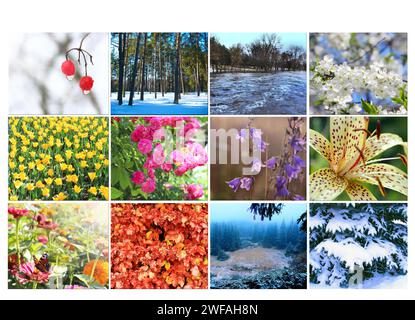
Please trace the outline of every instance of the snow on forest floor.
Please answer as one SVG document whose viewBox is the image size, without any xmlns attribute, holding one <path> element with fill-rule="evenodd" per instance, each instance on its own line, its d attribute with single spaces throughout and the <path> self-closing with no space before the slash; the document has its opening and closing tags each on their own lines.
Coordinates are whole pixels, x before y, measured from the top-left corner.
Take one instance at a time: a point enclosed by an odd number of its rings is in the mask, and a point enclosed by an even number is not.
<svg viewBox="0 0 415 320">
<path fill-rule="evenodd" d="M 146 92 L 144 96 L 144 101 L 141 101 L 139 93 L 135 93 L 132 107 L 128 105 L 129 93 L 126 94 L 123 100 L 123 105 L 118 105 L 117 97 L 117 93 L 111 93 L 111 115 L 179 115 L 185 114 L 188 115 L 208 115 L 208 99 L 206 93 L 201 93 L 199 97 L 194 93 L 187 93 L 181 97 L 179 104 L 174 104 L 174 92 L 165 93 L 164 97 L 158 92 L 156 100 L 153 93 Z"/>
<path fill-rule="evenodd" d="M 376 276 L 363 282 L 362 287 L 362 288 L 377 289 L 406 289 L 407 285 L 407 277 L 406 275 L 398 276 L 394 276 L 376 275 Z"/>
<path fill-rule="evenodd" d="M 378 274 L 373 277 L 364 281 L 360 286 L 353 287 L 353 289 L 407 289 L 407 276 L 405 275 L 394 276 Z M 313 289 L 338 289 L 338 287 L 312 283 L 308 286 Z"/>
<path fill-rule="evenodd" d="M 245 276 L 254 275 L 259 272 L 274 269 L 282 269 L 289 266 L 291 259 L 285 255 L 285 251 L 281 250 L 258 247 L 250 247 L 231 252 L 226 252 L 230 258 L 225 261 L 218 261 L 216 257 L 211 257 L 211 263 L 210 272 L 215 275 L 217 280 L 231 277 L 234 275 Z"/>
</svg>

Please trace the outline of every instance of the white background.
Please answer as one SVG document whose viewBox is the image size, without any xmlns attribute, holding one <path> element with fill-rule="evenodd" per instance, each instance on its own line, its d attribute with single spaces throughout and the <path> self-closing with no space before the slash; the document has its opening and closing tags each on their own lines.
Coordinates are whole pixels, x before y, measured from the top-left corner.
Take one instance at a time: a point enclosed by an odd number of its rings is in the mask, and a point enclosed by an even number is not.
<svg viewBox="0 0 415 320">
<path fill-rule="evenodd" d="M 0 19 L 2 38 L 0 53 L 1 74 L 0 93 L 1 100 L 0 115 L 0 292 L 1 299 L 213 299 L 404 299 L 415 298 L 414 239 L 415 215 L 413 211 L 414 187 L 413 172 L 409 169 L 409 207 L 408 211 L 409 229 L 409 278 L 408 289 L 402 290 L 234 290 L 36 290 L 7 290 L 7 169 L 8 55 L 7 48 L 8 38 L 14 32 L 57 32 L 61 31 L 96 32 L 124 31 L 137 32 L 185 31 L 214 32 L 239 31 L 267 32 L 408 32 L 409 92 L 409 163 L 414 159 L 413 133 L 415 100 L 411 76 L 415 71 L 412 61 L 415 56 L 412 40 L 415 36 L 414 29 L 414 1 L 354 0 L 341 1 L 329 0 L 286 0 L 282 1 L 240 0 L 214 0 L 198 1 L 194 0 L 130 1 L 98 1 L 70 0 L 65 2 L 48 0 L 36 1 L 2 1 Z"/>
</svg>

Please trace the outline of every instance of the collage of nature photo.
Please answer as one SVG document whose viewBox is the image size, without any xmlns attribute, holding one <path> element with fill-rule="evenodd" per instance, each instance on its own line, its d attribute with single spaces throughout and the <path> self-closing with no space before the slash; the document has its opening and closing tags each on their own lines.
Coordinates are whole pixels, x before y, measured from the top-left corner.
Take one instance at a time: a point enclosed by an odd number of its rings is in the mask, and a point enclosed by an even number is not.
<svg viewBox="0 0 415 320">
<path fill-rule="evenodd" d="M 17 34 L 9 40 L 9 98 L 7 175 L 8 187 L 8 289 L 308 289 L 376 289 L 405 288 L 408 281 L 408 202 L 409 198 L 408 141 L 408 34 L 395 32 L 373 33 L 328 33 L 282 32 L 269 30 L 265 32 L 193 32 L 31 33 Z"/>
</svg>

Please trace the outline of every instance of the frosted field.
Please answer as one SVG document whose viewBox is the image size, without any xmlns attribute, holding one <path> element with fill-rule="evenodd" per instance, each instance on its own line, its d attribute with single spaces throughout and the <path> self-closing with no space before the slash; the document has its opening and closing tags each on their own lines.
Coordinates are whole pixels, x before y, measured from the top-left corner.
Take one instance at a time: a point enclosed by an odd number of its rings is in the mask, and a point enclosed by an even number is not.
<svg viewBox="0 0 415 320">
<path fill-rule="evenodd" d="M 185 114 L 190 115 L 208 115 L 208 99 L 206 93 L 201 93 L 199 97 L 194 93 L 189 93 L 181 96 L 178 104 L 174 104 L 174 92 L 165 93 L 164 97 L 158 92 L 156 100 L 153 93 L 146 92 L 144 96 L 144 101 L 141 101 L 139 93 L 135 93 L 132 107 L 128 105 L 129 93 L 126 93 L 123 101 L 123 105 L 118 105 L 117 93 L 111 93 L 111 114 L 114 115 L 181 115 Z"/>
<path fill-rule="evenodd" d="M 372 278 L 364 281 L 362 284 L 355 287 L 351 287 L 350 289 L 407 289 L 407 275 L 397 276 L 388 276 L 377 274 Z M 332 286 L 321 284 L 309 283 L 309 288 L 314 289 L 340 289 L 336 286 Z"/>
</svg>

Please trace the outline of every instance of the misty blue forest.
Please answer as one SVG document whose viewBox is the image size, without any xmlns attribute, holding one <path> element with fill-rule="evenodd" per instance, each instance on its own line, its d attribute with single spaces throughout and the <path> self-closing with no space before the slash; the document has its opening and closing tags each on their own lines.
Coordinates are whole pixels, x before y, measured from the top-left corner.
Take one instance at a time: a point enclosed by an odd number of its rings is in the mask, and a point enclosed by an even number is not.
<svg viewBox="0 0 415 320">
<path fill-rule="evenodd" d="M 223 203 L 211 205 L 211 230 L 210 234 L 211 250 L 210 285 L 212 289 L 305 289 L 307 280 L 306 265 L 307 256 L 306 251 L 307 244 L 306 229 L 306 204 L 260 203 L 241 203 L 237 204 Z"/>
</svg>

